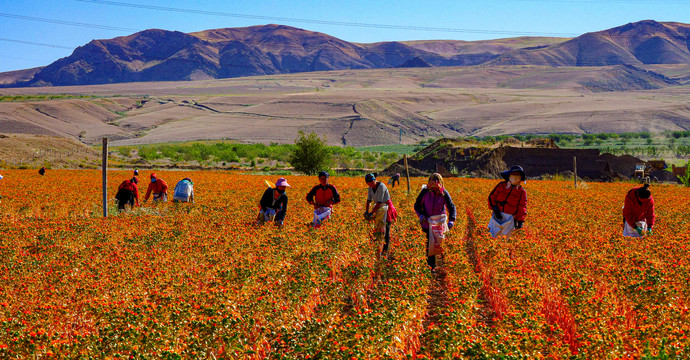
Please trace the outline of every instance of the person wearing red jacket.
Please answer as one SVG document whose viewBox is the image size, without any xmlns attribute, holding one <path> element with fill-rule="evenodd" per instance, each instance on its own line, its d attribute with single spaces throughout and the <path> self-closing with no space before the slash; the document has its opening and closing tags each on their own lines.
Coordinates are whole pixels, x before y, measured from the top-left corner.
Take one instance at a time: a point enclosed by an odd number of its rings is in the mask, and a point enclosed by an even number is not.
<svg viewBox="0 0 690 360">
<path fill-rule="evenodd" d="M 306 201 L 314 207 L 314 217 L 311 223 L 308 223 L 309 226 L 319 227 L 323 221 L 329 219 L 332 212 L 333 205 L 340 202 L 340 196 L 336 188 L 331 184 L 329 184 L 329 175 L 326 171 L 321 171 L 318 176 L 319 180 L 319 185 L 314 186 L 308 193 L 306 196 Z"/>
<path fill-rule="evenodd" d="M 167 202 L 167 193 L 168 185 L 163 179 L 159 179 L 155 173 L 153 173 L 149 176 L 151 181 L 148 186 L 147 192 L 144 198 L 144 204 L 149 198 L 152 192 L 153 194 L 153 202 Z"/>
<path fill-rule="evenodd" d="M 649 189 L 649 184 L 646 184 L 642 187 L 634 188 L 628 191 L 625 197 L 623 211 L 623 235 L 630 237 L 642 237 L 648 235 L 652 235 L 652 228 L 655 223 L 655 219 L 654 200 Z"/>
<path fill-rule="evenodd" d="M 126 203 L 133 209 L 135 205 L 139 206 L 138 180 L 136 176 L 131 179 L 125 180 L 119 185 L 118 191 L 115 197 L 118 203 L 118 211 L 124 211 Z"/>
<path fill-rule="evenodd" d="M 504 236 L 509 239 L 514 230 L 521 229 L 526 217 L 527 194 L 521 184 L 526 178 L 525 172 L 521 166 L 514 166 L 507 170 L 502 172 L 501 176 L 505 181 L 500 182 L 492 191 L 488 198 L 488 207 L 494 212 L 488 226 L 493 237 Z"/>
</svg>

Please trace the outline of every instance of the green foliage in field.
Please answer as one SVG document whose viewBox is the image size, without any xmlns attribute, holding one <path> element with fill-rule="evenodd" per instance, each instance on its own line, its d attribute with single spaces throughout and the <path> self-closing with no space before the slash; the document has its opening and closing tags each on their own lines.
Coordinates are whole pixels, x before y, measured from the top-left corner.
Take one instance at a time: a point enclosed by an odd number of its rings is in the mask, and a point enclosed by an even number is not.
<svg viewBox="0 0 690 360">
<path fill-rule="evenodd" d="M 272 165 L 268 167 L 267 162 L 276 163 L 275 168 L 282 168 L 288 165 L 289 154 L 297 147 L 293 144 L 244 144 L 228 142 L 192 142 L 188 143 L 174 143 L 112 147 L 113 151 L 126 158 L 133 156 L 135 149 L 140 158 L 150 162 L 168 159 L 173 162 L 196 162 L 203 164 L 219 163 L 227 165 L 234 163 L 254 167 L 258 166 L 265 170 L 272 170 Z M 330 166 L 339 168 L 362 169 L 382 169 L 400 159 L 401 155 L 394 152 L 379 152 L 364 150 L 352 147 L 326 146 L 327 151 L 331 154 L 331 162 Z"/>
<path fill-rule="evenodd" d="M 686 171 L 685 175 L 679 176 L 679 178 L 683 184 L 687 187 L 690 187 L 690 161 L 688 161 L 686 165 Z"/>
<path fill-rule="evenodd" d="M 326 138 L 322 139 L 312 131 L 306 135 L 303 131 L 299 131 L 297 139 L 295 141 L 295 146 L 292 150 L 289 157 L 289 161 L 295 170 L 302 172 L 309 175 L 317 174 L 320 170 L 329 169 L 331 160 L 331 154 L 326 144 Z"/>
</svg>

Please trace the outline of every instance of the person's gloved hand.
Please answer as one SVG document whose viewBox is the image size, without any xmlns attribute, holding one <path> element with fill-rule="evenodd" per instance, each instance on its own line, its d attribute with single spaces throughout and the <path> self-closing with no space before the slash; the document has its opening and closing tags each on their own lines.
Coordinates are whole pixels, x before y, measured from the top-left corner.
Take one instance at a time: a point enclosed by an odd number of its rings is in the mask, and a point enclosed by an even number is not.
<svg viewBox="0 0 690 360">
<path fill-rule="evenodd" d="M 521 229 L 523 226 L 524 221 L 515 221 L 515 229 Z"/>
<path fill-rule="evenodd" d="M 502 215 L 500 210 L 498 206 L 497 205 L 493 205 L 492 207 L 493 211 L 493 215 L 496 220 L 498 221 L 502 220 Z"/>
<path fill-rule="evenodd" d="M 276 227 L 282 227 L 283 225 L 283 221 L 276 221 L 275 224 Z"/>
<path fill-rule="evenodd" d="M 420 215 L 418 216 L 420 223 L 424 223 L 427 220 L 425 215 Z"/>
<path fill-rule="evenodd" d="M 453 228 L 454 224 L 454 221 L 449 221 L 447 225 L 449 230 Z"/>
<path fill-rule="evenodd" d="M 365 212 L 364 214 L 364 218 L 367 220 L 371 220 L 373 213 L 369 212 Z"/>
<path fill-rule="evenodd" d="M 637 226 L 636 225 L 635 229 L 637 232 L 639 236 L 643 236 L 643 229 L 641 227 Z"/>
</svg>

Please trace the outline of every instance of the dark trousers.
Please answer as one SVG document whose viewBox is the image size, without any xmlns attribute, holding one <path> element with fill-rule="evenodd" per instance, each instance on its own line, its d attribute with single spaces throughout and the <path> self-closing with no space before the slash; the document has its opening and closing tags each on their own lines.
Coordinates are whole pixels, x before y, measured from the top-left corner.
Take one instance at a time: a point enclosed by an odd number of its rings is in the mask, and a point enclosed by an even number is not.
<svg viewBox="0 0 690 360">
<path fill-rule="evenodd" d="M 382 252 L 384 252 L 388 250 L 390 241 L 390 228 L 391 224 L 390 222 L 386 222 L 385 233 L 384 238 L 385 242 L 383 247 Z"/>
<path fill-rule="evenodd" d="M 125 204 L 130 204 L 130 208 L 134 206 L 134 195 L 132 191 L 125 189 L 120 189 L 117 194 L 115 198 L 118 200 L 118 209 L 121 210 L 121 211 L 125 209 Z"/>
<path fill-rule="evenodd" d="M 434 256 L 427 256 L 427 262 L 428 264 L 432 269 L 436 267 L 436 257 Z M 425 239 L 426 239 L 425 243 L 426 247 L 426 254 L 428 254 L 429 236 L 429 229 L 426 229 L 422 228 L 422 231 L 426 234 Z"/>
</svg>

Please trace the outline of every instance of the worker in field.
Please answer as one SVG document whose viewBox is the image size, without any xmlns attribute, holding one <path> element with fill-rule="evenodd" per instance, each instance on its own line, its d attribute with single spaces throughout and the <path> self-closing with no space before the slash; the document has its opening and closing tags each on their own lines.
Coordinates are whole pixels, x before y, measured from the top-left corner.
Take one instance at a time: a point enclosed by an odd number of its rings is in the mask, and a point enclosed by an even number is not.
<svg viewBox="0 0 690 360">
<path fill-rule="evenodd" d="M 194 203 L 194 195 L 193 182 L 189 177 L 185 177 L 185 178 L 179 181 L 176 185 L 173 194 L 173 202 L 189 202 Z"/>
<path fill-rule="evenodd" d="M 43 168 L 39 169 L 38 173 L 43 176 L 45 175 L 46 171 L 45 167 L 41 167 Z"/>
<path fill-rule="evenodd" d="M 441 245 L 445 232 L 453 228 L 457 213 L 456 208 L 449 193 L 445 188 L 442 176 L 437 173 L 433 173 L 430 177 L 427 184 L 423 187 L 416 200 L 414 206 L 415 213 L 417 214 L 422 230 L 426 236 L 426 245 L 427 263 L 434 272 L 436 266 L 436 255 L 442 254 Z"/>
<path fill-rule="evenodd" d="M 652 229 L 655 223 L 655 218 L 654 201 L 649 188 L 649 184 L 644 184 L 644 186 L 632 189 L 628 191 L 625 197 L 623 211 L 623 235 L 630 237 L 641 237 L 653 234 Z"/>
<path fill-rule="evenodd" d="M 279 178 L 275 184 L 275 188 L 270 187 L 264 191 L 259 204 L 260 206 L 260 210 L 257 221 L 258 226 L 267 222 L 274 221 L 275 226 L 282 227 L 286 215 L 288 203 L 288 197 L 286 191 L 287 187 L 291 187 L 288 183 L 285 178 Z"/>
<path fill-rule="evenodd" d="M 313 218 L 312 222 L 307 224 L 317 228 L 321 226 L 322 223 L 330 218 L 333 210 L 333 205 L 340 202 L 340 196 L 335 186 L 329 183 L 329 173 L 322 171 L 318 174 L 319 184 L 313 187 L 306 195 L 306 201 L 314 207 Z"/>
<path fill-rule="evenodd" d="M 148 186 L 147 192 L 144 198 L 144 204 L 148 200 L 151 194 L 153 194 L 153 203 L 162 202 L 167 202 L 167 192 L 168 186 L 166 182 L 162 179 L 158 178 L 156 174 L 152 173 L 150 176 L 150 182 Z"/>
<path fill-rule="evenodd" d="M 115 198 L 118 204 L 118 210 L 121 212 L 125 210 L 125 205 L 129 204 L 131 209 L 133 209 L 135 205 L 139 206 L 138 180 L 136 176 L 130 179 L 125 180 L 119 185 L 117 194 L 116 194 Z"/>
<path fill-rule="evenodd" d="M 383 255 L 389 250 L 390 240 L 390 230 L 391 224 L 397 217 L 397 213 L 392 203 L 390 194 L 385 184 L 376 179 L 376 174 L 370 173 L 365 176 L 365 181 L 368 187 L 366 210 L 363 217 L 367 220 L 374 222 L 374 237 L 378 245 L 382 237 L 385 240 L 382 249 L 377 255 Z"/>
<path fill-rule="evenodd" d="M 400 183 L 399 178 L 400 180 L 400 173 L 397 173 L 391 177 L 388 182 L 389 185 L 391 185 L 391 188 L 394 188 L 397 182 L 398 186 Z"/>
<path fill-rule="evenodd" d="M 0 180 L 4 178 L 2 177 L 4 176 L 0 175 Z M 2 198 L 1 194 L 0 196 L 0 200 Z"/>
<path fill-rule="evenodd" d="M 509 239 L 514 230 L 521 229 L 526 217 L 527 194 L 522 184 L 526 178 L 525 172 L 521 166 L 512 166 L 510 169 L 502 172 L 501 176 L 504 180 L 493 189 L 488 198 L 488 204 L 493 213 L 489 223 L 488 227 L 493 237 L 504 236 Z"/>
</svg>

